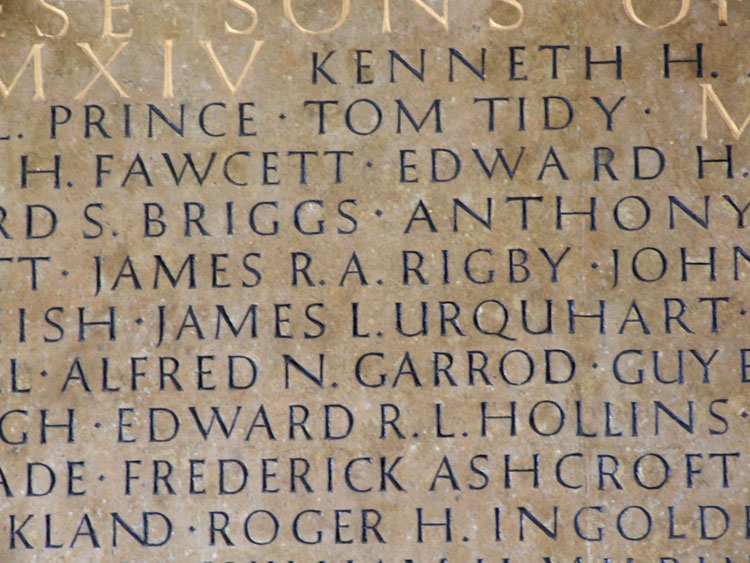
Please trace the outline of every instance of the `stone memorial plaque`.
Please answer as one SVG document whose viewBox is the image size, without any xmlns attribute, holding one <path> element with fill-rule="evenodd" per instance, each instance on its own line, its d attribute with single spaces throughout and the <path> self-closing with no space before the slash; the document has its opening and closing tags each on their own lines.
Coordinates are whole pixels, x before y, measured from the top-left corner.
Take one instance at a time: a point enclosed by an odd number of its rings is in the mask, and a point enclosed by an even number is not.
<svg viewBox="0 0 750 563">
<path fill-rule="evenodd" d="M 733 563 L 750 560 L 750 277 L 750 152 L 749 148 L 750 2 L 737 0 L 2 0 L 0 6 L 0 562 L 370 563 Z"/>
</svg>

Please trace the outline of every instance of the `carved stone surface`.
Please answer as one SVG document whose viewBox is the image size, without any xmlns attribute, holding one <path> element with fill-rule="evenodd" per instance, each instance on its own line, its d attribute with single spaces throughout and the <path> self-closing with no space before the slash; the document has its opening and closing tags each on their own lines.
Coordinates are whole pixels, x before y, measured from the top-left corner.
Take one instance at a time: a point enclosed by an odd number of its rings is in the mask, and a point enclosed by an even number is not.
<svg viewBox="0 0 750 563">
<path fill-rule="evenodd" d="M 361 562 L 721 562 L 750 560 L 749 446 L 750 400 L 748 186 L 749 3 L 736 0 L 607 1 L 257 0 L 56 0 L 29 2 L 0 1 L 0 242 L 0 561 Z"/>
</svg>

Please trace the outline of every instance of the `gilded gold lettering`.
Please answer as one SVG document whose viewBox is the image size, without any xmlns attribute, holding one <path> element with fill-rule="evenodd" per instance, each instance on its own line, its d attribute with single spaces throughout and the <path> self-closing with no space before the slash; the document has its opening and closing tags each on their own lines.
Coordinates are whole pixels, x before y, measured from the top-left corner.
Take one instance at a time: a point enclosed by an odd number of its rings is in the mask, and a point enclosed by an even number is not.
<svg viewBox="0 0 750 563">
<path fill-rule="evenodd" d="M 246 77 L 254 61 L 264 42 L 265 41 L 255 41 L 248 60 L 235 83 L 232 83 L 226 71 L 215 53 L 211 41 L 199 41 L 207 53 L 210 61 L 223 83 L 229 90 L 233 94 L 237 92 L 242 83 Z"/>
<path fill-rule="evenodd" d="M 718 0 L 719 16 L 719 26 L 728 26 L 728 11 L 727 0 Z"/>
<path fill-rule="evenodd" d="M 169 39 L 164 41 L 163 45 L 164 57 L 164 72 L 163 95 L 164 98 L 174 98 L 173 83 L 173 40 Z"/>
<path fill-rule="evenodd" d="M 625 11 L 629 18 L 637 24 L 652 30 L 660 30 L 671 26 L 679 22 L 686 17 L 690 9 L 691 0 L 682 0 L 680 10 L 677 16 L 673 20 L 661 25 L 652 25 L 645 22 L 636 14 L 633 5 L 633 0 L 623 0 Z"/>
<path fill-rule="evenodd" d="M 113 15 L 115 11 L 130 12 L 130 4 L 126 3 L 117 5 L 113 5 L 111 0 L 104 0 L 104 13 L 102 37 L 107 38 L 128 38 L 132 36 L 133 31 L 130 29 L 125 32 L 114 32 Z"/>
<path fill-rule="evenodd" d="M 750 122 L 750 113 L 740 127 L 738 126 L 731 116 L 728 111 L 715 92 L 711 84 L 701 84 L 703 92 L 702 101 L 701 126 L 701 136 L 704 140 L 708 139 L 708 101 L 711 101 L 721 117 L 731 131 L 735 139 L 739 139 Z"/>
<path fill-rule="evenodd" d="M 283 0 L 284 13 L 287 18 L 294 27 L 299 31 L 306 34 L 319 35 L 330 33 L 341 27 L 347 19 L 350 11 L 350 0 L 342 0 L 342 4 L 340 16 L 337 22 L 330 27 L 320 31 L 315 31 L 302 27 L 298 22 L 294 14 L 292 6 L 292 0 Z"/>
<path fill-rule="evenodd" d="M 74 99 L 79 100 L 83 99 L 88 91 L 91 89 L 101 76 L 104 76 L 107 81 L 118 93 L 121 97 L 125 98 L 129 97 L 107 69 L 115 59 L 129 43 L 127 42 L 122 42 L 115 51 L 114 53 L 105 64 L 102 64 L 98 57 L 93 51 L 88 43 L 77 43 L 77 46 L 83 50 L 89 57 L 97 68 L 98 72 L 91 80 L 86 87 L 77 94 Z"/>
<path fill-rule="evenodd" d="M 242 30 L 234 29 L 229 23 L 225 21 L 225 31 L 230 34 L 243 35 L 249 35 L 254 31 L 258 23 L 258 15 L 255 8 L 243 0 L 229 0 L 230 4 L 244 11 L 252 16 L 252 23 Z"/>
<path fill-rule="evenodd" d="M 21 67 L 16 74 L 7 87 L 0 79 L 0 91 L 5 99 L 8 97 L 18 82 L 23 73 L 29 64 L 32 64 L 33 70 L 34 89 L 35 91 L 34 100 L 45 100 L 43 79 L 41 50 L 45 46 L 41 43 L 33 45 Z"/>
<path fill-rule="evenodd" d="M 37 26 L 35 26 L 37 35 L 41 37 L 52 38 L 60 38 L 67 34 L 70 26 L 70 22 L 69 17 L 64 10 L 48 3 L 47 0 L 37 0 L 38 3 L 45 9 L 55 14 L 61 18 L 63 22 L 61 29 L 56 34 L 48 34 L 44 32 Z"/>
<path fill-rule="evenodd" d="M 514 23 L 506 25 L 497 23 L 490 16 L 489 23 L 489 28 L 495 30 L 511 30 L 519 28 L 523 23 L 525 15 L 523 6 L 521 4 L 518 0 L 500 0 L 514 8 L 518 11 L 518 18 Z"/>
<path fill-rule="evenodd" d="M 436 12 L 433 8 L 424 2 L 424 0 L 412 0 L 417 6 L 442 25 L 447 31 L 449 28 L 449 15 L 448 8 L 449 0 L 443 0 L 443 14 L 441 15 Z M 382 33 L 388 33 L 392 32 L 390 11 L 391 0 L 384 0 L 384 12 L 382 28 Z"/>
</svg>

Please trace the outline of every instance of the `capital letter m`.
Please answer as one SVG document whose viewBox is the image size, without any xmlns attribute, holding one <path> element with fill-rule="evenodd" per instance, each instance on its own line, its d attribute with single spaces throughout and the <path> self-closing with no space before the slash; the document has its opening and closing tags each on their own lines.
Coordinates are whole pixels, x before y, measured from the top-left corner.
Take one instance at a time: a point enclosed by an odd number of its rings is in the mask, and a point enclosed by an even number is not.
<svg viewBox="0 0 750 563">
<path fill-rule="evenodd" d="M 33 100 L 45 100 L 44 90 L 41 51 L 45 44 L 37 43 L 32 46 L 24 62 L 13 78 L 8 86 L 0 79 L 0 92 L 6 99 L 15 87 L 27 67 L 31 63 L 33 67 L 34 90 L 35 94 Z"/>
</svg>

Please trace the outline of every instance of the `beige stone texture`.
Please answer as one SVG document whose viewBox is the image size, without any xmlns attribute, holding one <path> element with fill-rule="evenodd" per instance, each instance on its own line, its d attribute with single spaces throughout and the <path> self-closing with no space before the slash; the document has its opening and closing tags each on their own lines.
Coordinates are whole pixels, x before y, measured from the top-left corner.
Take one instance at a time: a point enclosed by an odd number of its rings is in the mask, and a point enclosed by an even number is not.
<svg viewBox="0 0 750 563">
<path fill-rule="evenodd" d="M 748 273 L 750 269 L 748 147 L 750 2 L 703 0 L 678 0 L 632 0 L 632 11 L 647 27 L 628 17 L 628 4 L 612 0 L 433 1 L 123 0 L 102 0 L 2 0 L 0 18 L 0 220 L 0 562 L 346 562 L 733 562 L 750 560 L 750 362 Z M 701 59 L 701 64 L 672 62 L 665 78 L 665 44 L 672 59 Z M 700 179 L 698 159 L 725 159 L 729 150 L 733 163 L 706 163 Z M 586 66 L 593 61 L 621 59 L 621 77 L 613 63 Z M 405 336 L 419 331 L 425 308 L 427 335 Z M 595 216 L 557 214 L 592 209 Z M 386 6 L 392 31 L 383 32 Z"/>
</svg>

